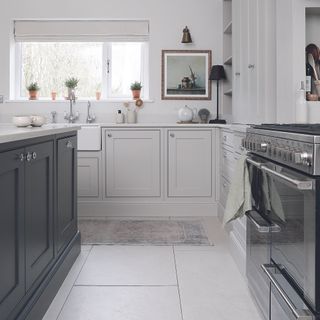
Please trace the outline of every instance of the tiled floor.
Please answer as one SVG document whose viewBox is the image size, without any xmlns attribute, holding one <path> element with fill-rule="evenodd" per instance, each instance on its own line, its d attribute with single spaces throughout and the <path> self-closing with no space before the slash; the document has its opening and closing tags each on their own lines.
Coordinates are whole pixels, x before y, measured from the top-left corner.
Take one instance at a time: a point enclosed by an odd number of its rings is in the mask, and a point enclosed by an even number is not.
<svg viewBox="0 0 320 320">
<path fill-rule="evenodd" d="M 212 247 L 170 246 L 161 247 L 151 246 L 83 246 L 81 253 L 46 314 L 43 320 L 103 320 L 232 320 L 260 320 L 259 315 L 252 301 L 245 283 L 229 253 L 226 236 L 216 218 L 205 218 L 205 225 L 211 241 L 216 245 Z"/>
</svg>

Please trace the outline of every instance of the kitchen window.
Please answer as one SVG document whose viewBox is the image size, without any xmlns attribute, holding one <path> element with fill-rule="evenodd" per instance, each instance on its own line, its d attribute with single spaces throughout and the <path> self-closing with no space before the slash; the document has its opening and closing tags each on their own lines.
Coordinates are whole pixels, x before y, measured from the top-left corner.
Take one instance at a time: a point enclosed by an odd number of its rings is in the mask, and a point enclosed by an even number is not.
<svg viewBox="0 0 320 320">
<path fill-rule="evenodd" d="M 72 77 L 78 78 L 79 82 L 76 92 L 78 99 L 91 99 L 96 97 L 96 92 L 100 90 L 103 99 L 131 99 L 130 83 L 137 81 L 143 84 L 142 96 L 145 100 L 149 98 L 148 90 L 149 86 L 148 71 L 149 67 L 148 54 L 148 24 L 144 21 L 40 21 L 33 21 L 15 21 L 15 75 L 15 99 L 27 99 L 27 93 L 26 86 L 32 82 L 37 82 L 41 89 L 39 93 L 40 99 L 50 99 L 52 91 L 57 92 L 58 99 L 64 99 L 67 93 L 64 83 L 67 78 Z"/>
</svg>

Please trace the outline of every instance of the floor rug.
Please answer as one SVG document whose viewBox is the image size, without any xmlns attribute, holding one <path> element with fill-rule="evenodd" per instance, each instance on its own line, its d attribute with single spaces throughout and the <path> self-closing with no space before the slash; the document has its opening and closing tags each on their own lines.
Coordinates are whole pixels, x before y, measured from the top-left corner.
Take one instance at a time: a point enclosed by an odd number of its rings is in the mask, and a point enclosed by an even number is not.
<svg viewBox="0 0 320 320">
<path fill-rule="evenodd" d="M 79 220 L 79 227 L 81 234 L 82 244 L 97 244 L 120 245 L 183 245 L 206 246 L 212 245 L 207 236 L 204 228 L 200 220 L 143 220 L 101 219 L 83 218 Z"/>
</svg>

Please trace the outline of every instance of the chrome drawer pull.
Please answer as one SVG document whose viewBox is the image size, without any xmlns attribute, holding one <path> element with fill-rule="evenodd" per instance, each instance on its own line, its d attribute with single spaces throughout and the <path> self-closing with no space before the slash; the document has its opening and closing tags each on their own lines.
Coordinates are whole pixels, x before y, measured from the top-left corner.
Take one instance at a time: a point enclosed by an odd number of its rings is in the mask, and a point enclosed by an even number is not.
<svg viewBox="0 0 320 320">
<path fill-rule="evenodd" d="M 66 147 L 69 148 L 73 148 L 73 145 L 71 141 L 70 140 L 66 143 Z"/>
<path fill-rule="evenodd" d="M 28 152 L 26 156 L 26 159 L 29 163 L 32 159 L 32 153 Z"/>
<path fill-rule="evenodd" d="M 170 133 L 170 137 L 174 138 L 175 137 L 174 133 Z"/>
<path fill-rule="evenodd" d="M 264 226 L 259 224 L 252 216 L 250 212 L 250 211 L 246 213 L 247 218 L 250 220 L 258 231 L 260 233 L 269 233 L 270 231 L 270 227 L 268 226 Z"/>
<path fill-rule="evenodd" d="M 272 273 L 273 272 L 268 269 L 272 268 L 275 269 L 277 268 L 273 265 L 267 264 L 262 264 L 261 267 L 275 288 L 289 308 L 296 319 L 305 320 L 313 320 L 314 318 L 310 310 L 302 309 L 303 310 L 296 309 L 296 308 L 288 296 L 281 287 L 277 281 L 274 277 Z"/>
<path fill-rule="evenodd" d="M 24 162 L 25 158 L 26 158 L 25 154 L 21 153 L 18 155 L 18 159 L 22 162 Z"/>
<path fill-rule="evenodd" d="M 111 135 L 113 134 L 109 133 L 106 135 L 110 138 L 113 136 Z"/>
</svg>

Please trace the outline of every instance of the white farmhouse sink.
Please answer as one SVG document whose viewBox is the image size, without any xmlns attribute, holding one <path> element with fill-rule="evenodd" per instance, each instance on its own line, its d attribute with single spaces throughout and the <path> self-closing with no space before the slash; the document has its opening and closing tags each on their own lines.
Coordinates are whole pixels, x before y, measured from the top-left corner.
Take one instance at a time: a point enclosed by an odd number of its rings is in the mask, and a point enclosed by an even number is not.
<svg viewBox="0 0 320 320">
<path fill-rule="evenodd" d="M 81 151 L 94 151 L 101 150 L 101 126 L 98 124 L 78 124 L 81 126 L 81 130 L 78 131 L 78 150 Z"/>
</svg>

